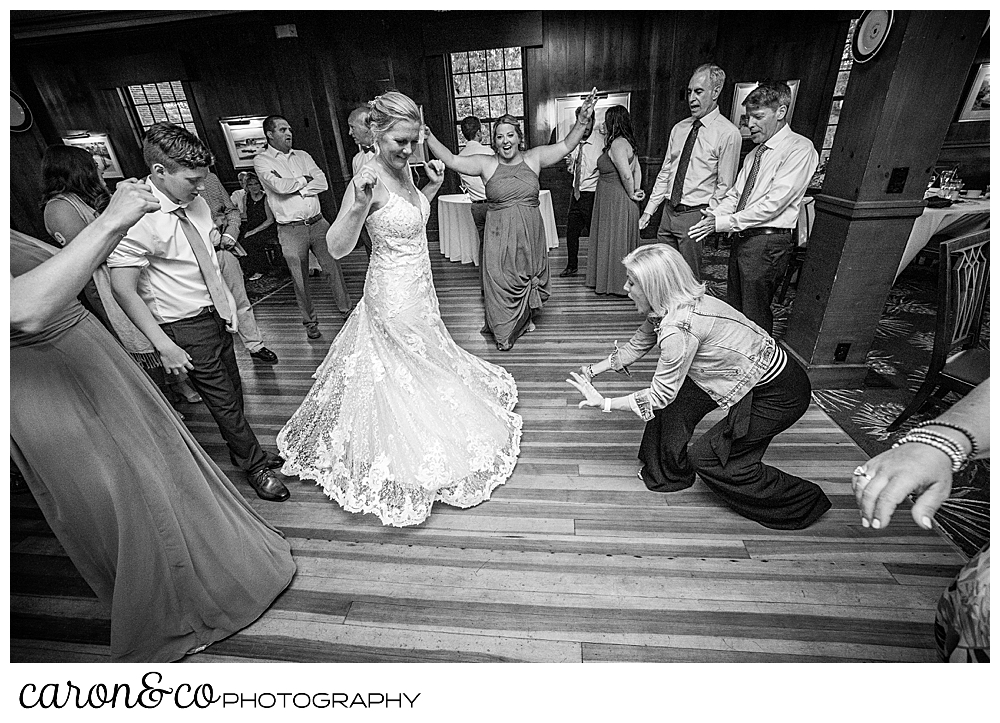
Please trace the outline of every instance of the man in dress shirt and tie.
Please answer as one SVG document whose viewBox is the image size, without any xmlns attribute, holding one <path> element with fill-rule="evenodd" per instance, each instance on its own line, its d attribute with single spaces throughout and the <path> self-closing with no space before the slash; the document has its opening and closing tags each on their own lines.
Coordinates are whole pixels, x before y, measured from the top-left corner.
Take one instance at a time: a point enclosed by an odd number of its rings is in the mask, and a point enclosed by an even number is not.
<svg viewBox="0 0 1000 723">
<path fill-rule="evenodd" d="M 664 161 L 645 209 L 639 220 L 640 229 L 646 228 L 653 214 L 665 198 L 666 203 L 657 232 L 657 240 L 680 251 L 697 279 L 701 280 L 702 239 L 690 238 L 688 230 L 702 218 L 701 210 L 712 211 L 729 190 L 737 174 L 741 141 L 740 130 L 719 112 L 718 101 L 725 82 L 725 72 L 717 65 L 703 64 L 695 70 L 689 82 L 687 96 L 691 115 L 675 125 L 671 131 Z"/>
<path fill-rule="evenodd" d="M 356 176 L 364 165 L 376 156 L 373 134 L 369 127 L 369 106 L 359 106 L 352 111 L 348 118 L 349 134 L 358 146 L 359 150 L 352 160 L 352 175 Z M 372 244 L 367 228 L 363 226 L 359 238 L 369 258 L 371 254 Z"/>
<path fill-rule="evenodd" d="M 583 137 L 574 153 L 567 157 L 567 167 L 573 178 L 573 188 L 567 220 L 567 266 L 559 275 L 564 277 L 577 275 L 578 267 L 579 239 L 585 229 L 589 232 L 599 173 L 597 162 L 604 149 L 604 135 L 599 130 L 597 136 L 593 136 L 595 117 L 593 115 Z M 579 106 L 575 112 L 578 119 L 582 106 Z"/>
<path fill-rule="evenodd" d="M 469 176 L 460 174 L 462 188 L 472 201 L 472 215 L 480 237 L 480 244 L 482 244 L 488 207 L 486 196 L 485 185 L 480 176 Z M 467 142 L 464 148 L 459 152 L 458 156 L 485 155 L 495 155 L 491 147 L 482 144 L 483 135 L 482 126 L 480 120 L 473 116 L 468 116 L 461 121 L 460 125 L 461 131 Z"/>
<path fill-rule="evenodd" d="M 793 250 L 793 230 L 797 224 L 801 202 L 818 164 L 818 154 L 810 140 L 792 131 L 786 119 L 791 102 L 791 90 L 785 82 L 762 84 L 752 91 L 745 101 L 751 138 L 758 147 L 746 157 L 736 181 L 713 212 L 703 211 L 704 218 L 690 229 L 691 238 L 701 239 L 713 232 L 731 233 L 732 244 L 728 269 L 728 303 L 770 333 L 773 328 L 771 300 L 779 282 L 784 275 Z"/>
<path fill-rule="evenodd" d="M 143 141 L 143 155 L 150 172 L 148 182 L 161 207 L 132 226 L 108 259 L 114 296 L 131 321 L 146 335 L 158 352 L 166 372 L 185 370 L 201 395 L 228 446 L 232 462 L 247 472 L 249 483 L 263 500 L 284 501 L 290 494 L 272 470 L 284 463 L 280 457 L 265 453 L 245 417 L 241 380 L 233 348 L 232 334 L 238 323 L 233 299 L 224 282 L 213 247 L 214 222 L 208 204 L 200 195 L 213 157 L 197 137 L 179 126 L 163 122 L 152 125 Z"/>
<path fill-rule="evenodd" d="M 278 227 L 278 236 L 285 260 L 291 273 L 296 299 L 308 337 L 315 340 L 321 336 L 317 318 L 307 286 L 308 254 L 310 249 L 328 274 L 335 303 L 345 319 L 349 314 L 351 307 L 340 264 L 330 255 L 326 245 L 326 233 L 330 223 L 323 217 L 317 195 L 329 187 L 324 173 L 307 152 L 292 149 L 292 130 L 287 120 L 274 114 L 264 119 L 263 128 L 269 146 L 254 157 L 254 169 L 264 189 Z"/>
</svg>

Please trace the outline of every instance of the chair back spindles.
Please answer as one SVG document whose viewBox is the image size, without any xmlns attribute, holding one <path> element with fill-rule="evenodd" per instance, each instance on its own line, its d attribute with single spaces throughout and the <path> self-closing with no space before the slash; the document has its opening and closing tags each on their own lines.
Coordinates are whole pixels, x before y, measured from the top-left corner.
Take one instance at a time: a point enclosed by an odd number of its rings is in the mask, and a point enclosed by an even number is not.
<svg viewBox="0 0 1000 723">
<path fill-rule="evenodd" d="M 934 392 L 943 397 L 947 390 L 965 394 L 989 376 L 989 352 L 978 348 L 980 339 L 990 277 L 989 229 L 942 242 L 939 249 L 938 306 L 933 351 L 925 380 L 908 406 L 886 429 L 891 432 L 899 428 L 903 422 L 919 410 Z"/>
</svg>

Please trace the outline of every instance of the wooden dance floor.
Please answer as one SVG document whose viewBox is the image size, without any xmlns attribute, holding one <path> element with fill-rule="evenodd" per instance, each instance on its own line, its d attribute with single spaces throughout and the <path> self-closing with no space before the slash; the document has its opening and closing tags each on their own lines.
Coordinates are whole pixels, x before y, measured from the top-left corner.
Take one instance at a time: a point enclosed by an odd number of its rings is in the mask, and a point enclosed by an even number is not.
<svg viewBox="0 0 1000 723">
<path fill-rule="evenodd" d="M 477 268 L 446 261 L 432 242 L 434 274 L 444 321 L 459 345 L 507 368 L 517 380 L 524 426 L 519 462 L 511 479 L 486 503 L 465 511 L 437 504 L 430 519 L 417 528 L 385 528 L 372 516 L 346 514 L 311 481 L 287 480 L 292 500 L 280 504 L 261 502 L 232 466 L 217 430 L 203 404 L 184 408 L 191 430 L 262 515 L 287 534 L 299 569 L 290 587 L 254 625 L 186 660 L 191 663 L 277 661 L 327 662 L 484 661 L 929 661 L 934 658 L 932 626 L 936 601 L 964 559 L 944 537 L 917 529 L 906 510 L 883 532 L 863 529 L 850 490 L 850 472 L 866 455 L 816 406 L 771 445 L 766 460 L 822 485 L 834 507 L 812 528 L 798 532 L 771 531 L 729 512 L 699 481 L 690 490 L 666 495 L 647 492 L 635 474 L 642 421 L 628 414 L 578 410 L 578 393 L 564 382 L 569 371 L 596 359 L 630 336 L 640 319 L 629 299 L 597 297 L 577 278 L 558 278 L 566 257 L 563 246 L 553 252 L 552 294 L 537 328 L 504 354 L 479 333 L 483 320 Z M 110 621 L 49 530 L 29 494 L 12 496 L 11 661 L 107 661 Z M 276 434 L 310 388 L 312 374 L 342 324 L 322 279 L 310 280 L 324 338 L 307 341 L 289 286 L 255 307 L 267 343 L 281 358 L 274 367 L 253 363 L 238 344 L 249 419 L 265 447 L 273 450 Z M 654 361 L 637 363 L 633 380 L 611 374 L 599 378 L 599 390 L 622 395 L 650 377 Z M 352 299 L 360 298 L 367 261 L 357 250 L 344 262 Z M 721 416 L 716 412 L 702 425 L 702 431 Z"/>
</svg>

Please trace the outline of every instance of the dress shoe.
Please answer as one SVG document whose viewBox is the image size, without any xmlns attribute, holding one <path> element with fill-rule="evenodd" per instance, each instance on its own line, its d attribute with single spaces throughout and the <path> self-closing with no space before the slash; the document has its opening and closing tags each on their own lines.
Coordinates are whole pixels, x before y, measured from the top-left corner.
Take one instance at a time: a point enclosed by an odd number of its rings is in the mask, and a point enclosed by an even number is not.
<svg viewBox="0 0 1000 723">
<path fill-rule="evenodd" d="M 281 455 L 277 454 L 265 453 L 267 457 L 265 464 L 265 468 L 270 470 L 279 469 L 284 465 L 285 460 Z M 241 467 L 231 452 L 229 458 L 234 467 Z"/>
<path fill-rule="evenodd" d="M 573 267 L 566 267 L 559 275 L 563 277 L 575 276 L 578 272 L 577 268 Z"/>
<path fill-rule="evenodd" d="M 278 359 L 277 355 L 272 351 L 266 347 L 262 347 L 255 352 L 250 352 L 250 356 L 254 359 L 267 363 L 276 363 Z"/>
<path fill-rule="evenodd" d="M 321 337 L 321 333 L 317 325 L 313 324 L 306 327 L 306 331 L 308 339 L 317 339 Z"/>
<path fill-rule="evenodd" d="M 278 479 L 273 471 L 265 467 L 253 472 L 248 473 L 247 478 L 248 482 L 260 498 L 269 501 L 281 502 L 289 498 L 290 494 L 288 490 L 282 482 Z"/>
<path fill-rule="evenodd" d="M 190 384 L 187 380 L 185 380 L 170 385 L 173 391 L 181 397 L 186 403 L 193 404 L 203 402 L 202 398 L 194 388 Z"/>
</svg>

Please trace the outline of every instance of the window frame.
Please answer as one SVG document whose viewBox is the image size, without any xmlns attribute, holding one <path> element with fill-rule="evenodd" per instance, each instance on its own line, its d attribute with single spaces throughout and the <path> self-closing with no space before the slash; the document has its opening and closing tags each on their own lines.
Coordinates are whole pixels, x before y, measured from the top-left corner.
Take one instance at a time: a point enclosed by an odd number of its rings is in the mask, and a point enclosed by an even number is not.
<svg viewBox="0 0 1000 723">
<path fill-rule="evenodd" d="M 500 116 L 509 112 L 509 96 L 520 96 L 521 113 L 509 113 L 518 119 L 524 132 L 526 124 L 525 50 L 521 45 L 496 48 L 481 48 L 447 53 L 445 58 L 448 77 L 451 112 L 454 116 L 453 129 L 458 150 L 462 151 L 467 143 L 460 126 L 461 120 L 469 115 L 477 117 L 481 121 L 486 137 L 491 137 L 493 125 Z M 515 70 L 519 76 L 520 89 L 510 93 L 508 86 L 508 74 Z M 485 76 L 485 92 L 477 92 L 478 88 L 473 88 L 473 76 L 480 74 Z M 456 80 L 463 76 L 467 79 L 468 94 L 459 94 Z M 486 115 L 476 112 L 476 99 L 484 99 L 490 112 Z M 492 102 L 493 98 L 503 98 L 504 113 L 493 114 L 494 107 Z M 483 53 L 483 68 L 472 68 L 472 54 Z M 493 92 L 497 72 L 502 74 L 504 84 L 502 92 Z M 500 51 L 501 67 L 491 66 L 491 51 Z M 469 112 L 461 115 L 458 111 L 458 102 L 465 99 L 469 100 Z M 518 50 L 518 65 L 509 65 L 510 59 L 507 51 Z M 456 69 L 456 61 L 464 55 L 465 66 Z M 525 135 L 522 146 L 527 147 L 527 136 Z"/>
<path fill-rule="evenodd" d="M 136 83 L 117 88 L 119 98 L 125 111 L 137 142 L 140 147 L 148 126 L 143 122 L 139 112 L 138 105 L 146 105 L 150 107 L 174 102 L 187 104 L 188 110 L 191 117 L 190 121 L 183 120 L 176 124 L 188 130 L 204 142 L 204 129 L 188 80 L 169 80 L 149 83 Z M 173 100 L 165 101 L 161 100 L 150 103 L 137 104 L 132 93 L 132 88 L 142 88 L 145 97 L 145 86 L 157 86 L 158 97 L 161 91 L 158 87 L 164 84 L 170 84 Z M 184 95 L 184 100 L 177 100 L 175 84 L 179 85 Z"/>
</svg>

